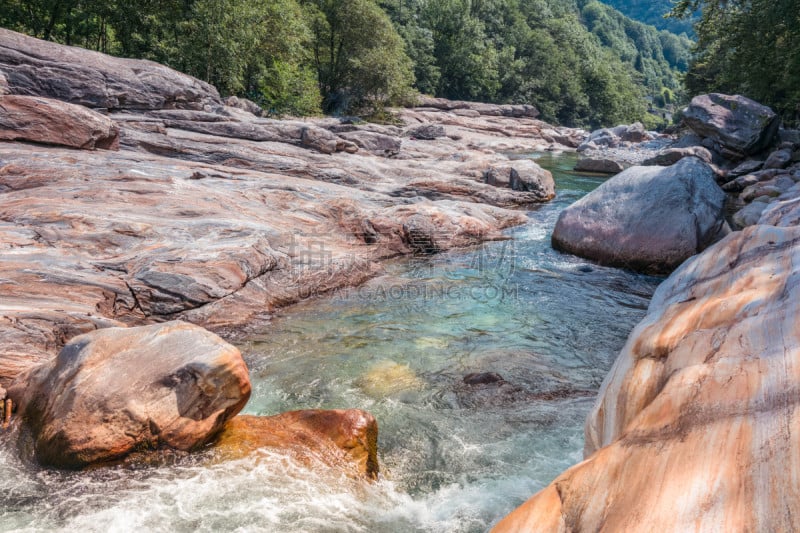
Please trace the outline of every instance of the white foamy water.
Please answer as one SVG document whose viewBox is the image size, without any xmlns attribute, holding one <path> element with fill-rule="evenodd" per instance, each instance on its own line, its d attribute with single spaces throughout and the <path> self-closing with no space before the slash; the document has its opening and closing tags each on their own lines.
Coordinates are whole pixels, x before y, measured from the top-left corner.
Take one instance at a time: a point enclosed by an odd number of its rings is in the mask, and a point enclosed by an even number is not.
<svg viewBox="0 0 800 533">
<path fill-rule="evenodd" d="M 243 460 L 220 462 L 209 452 L 174 460 L 174 465 L 128 469 L 119 467 L 80 472 L 47 471 L 21 459 L 11 435 L 0 436 L 0 531 L 83 531 L 450 532 L 482 532 L 581 458 L 584 421 L 594 394 L 632 327 L 642 317 L 657 280 L 595 265 L 551 250 L 549 237 L 560 210 L 599 184 L 601 180 L 569 174 L 570 158 L 544 158 L 557 180 L 559 198 L 530 212 L 531 223 L 512 231 L 515 241 L 391 265 L 387 277 L 374 281 L 362 291 L 300 304 L 277 316 L 264 333 L 241 344 L 253 381 L 253 395 L 245 412 L 264 415 L 302 408 L 363 408 L 378 418 L 381 478 L 376 484 L 350 479 L 322 466 L 310 469 L 279 453 L 266 451 Z M 498 372 L 514 387 L 514 393 L 504 397 L 487 388 L 466 387 L 462 377 L 471 372 Z"/>
</svg>

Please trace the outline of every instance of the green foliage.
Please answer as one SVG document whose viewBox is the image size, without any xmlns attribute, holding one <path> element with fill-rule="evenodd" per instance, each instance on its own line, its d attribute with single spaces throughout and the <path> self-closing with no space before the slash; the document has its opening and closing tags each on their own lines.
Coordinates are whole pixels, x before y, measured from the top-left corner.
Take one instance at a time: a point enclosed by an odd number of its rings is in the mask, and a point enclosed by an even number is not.
<svg viewBox="0 0 800 533">
<path fill-rule="evenodd" d="M 604 3 L 609 5 L 630 18 L 669 32 L 673 34 L 691 37 L 695 36 L 692 25 L 697 13 L 692 13 L 690 17 L 684 20 L 666 17 L 674 7 L 674 0 L 600 0 Z"/>
<path fill-rule="evenodd" d="M 570 125 L 596 126 L 644 119 L 646 114 L 645 95 L 657 96 L 665 86 L 678 93 L 680 86 L 678 71 L 688 65 L 690 41 L 632 21 L 605 5 L 590 0 L 383 0 L 382 5 L 392 18 L 406 42 L 409 54 L 415 61 L 416 87 L 423 92 L 449 98 L 533 104 L 541 110 L 544 119 Z"/>
<path fill-rule="evenodd" d="M 413 87 L 422 92 L 455 99 L 532 104 L 540 109 L 544 119 L 562 124 L 589 127 L 649 119 L 645 95 L 661 106 L 682 97 L 677 73 L 689 65 L 689 40 L 630 20 L 608 6 L 594 0 L 127 0 L 6 0 L 0 14 L 0 25 L 55 41 L 87 47 L 114 54 L 155 60 L 213 83 L 222 93 L 249 97 L 273 113 L 361 112 L 379 116 L 382 106 L 406 99 Z"/>
<path fill-rule="evenodd" d="M 800 0 L 729 0 L 725 2 L 694 0 L 679 0 L 674 14 L 683 16 L 702 7 L 702 17 L 697 26 L 698 42 L 686 79 L 687 90 L 693 95 L 712 91 L 742 94 L 772 107 L 789 121 L 800 122 Z"/>
<path fill-rule="evenodd" d="M 312 44 L 314 61 L 320 86 L 324 95 L 324 109 L 329 112 L 342 112 L 351 109 L 373 111 L 408 94 L 413 82 L 412 62 L 405 53 L 404 44 L 388 17 L 373 0 L 306 0 L 305 5 L 314 38 Z"/>
</svg>

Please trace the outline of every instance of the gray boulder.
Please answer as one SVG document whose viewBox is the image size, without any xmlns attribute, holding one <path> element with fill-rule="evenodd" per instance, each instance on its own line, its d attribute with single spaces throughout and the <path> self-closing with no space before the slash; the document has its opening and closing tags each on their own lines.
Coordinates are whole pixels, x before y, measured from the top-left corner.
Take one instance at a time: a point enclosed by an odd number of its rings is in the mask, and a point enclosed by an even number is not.
<svg viewBox="0 0 800 533">
<path fill-rule="evenodd" d="M 725 194 L 716 183 L 712 169 L 698 158 L 684 158 L 671 167 L 632 167 L 607 181 L 594 191 L 563 211 L 557 222 L 552 238 L 553 246 L 557 249 L 606 264 L 651 273 L 666 273 L 672 271 L 686 259 L 719 240 L 730 231 L 724 217 Z"/>
<path fill-rule="evenodd" d="M 778 115 L 769 108 L 743 96 L 732 96 L 713 93 L 695 97 L 684 111 L 684 122 L 698 135 L 712 140 L 732 155 L 743 157 L 757 153 L 767 148 L 775 139 L 780 121 Z"/>
<path fill-rule="evenodd" d="M 214 87 L 197 79 L 150 61 L 119 58 L 80 48 L 66 46 L 33 38 L 0 27 L 0 70 L 5 72 L 9 94 L 47 97 L 93 108 L 147 110 L 170 108 L 201 109 L 207 105 L 221 105 L 220 96 Z"/>
<path fill-rule="evenodd" d="M 792 161 L 792 150 L 788 148 L 784 148 L 776 151 L 771 154 L 770 155 L 764 164 L 763 168 L 768 169 L 785 169 Z"/>
<path fill-rule="evenodd" d="M 539 201 L 546 201 L 555 197 L 555 184 L 551 173 L 541 167 L 532 160 L 521 159 L 505 164 L 498 164 L 491 167 L 484 173 L 484 182 L 490 185 L 534 194 Z"/>
<path fill-rule="evenodd" d="M 587 157 L 580 159 L 574 168 L 577 171 L 608 174 L 616 174 L 623 171 L 624 169 L 623 165 L 617 161 L 606 158 L 597 158 Z"/>
<path fill-rule="evenodd" d="M 712 163 L 713 156 L 709 150 L 701 146 L 694 146 L 683 148 L 669 148 L 661 151 L 641 163 L 645 166 L 670 166 L 687 157 L 695 157 L 707 163 Z"/>
<path fill-rule="evenodd" d="M 182 450 L 191 450 L 209 441 L 247 402 L 251 391 L 247 369 L 238 349 L 200 327 L 180 322 L 169 322 L 150 326 L 102 329 L 76 337 L 66 344 L 57 357 L 19 378 L 8 391 L 24 421 L 32 430 L 37 458 L 42 464 L 65 468 L 77 468 L 122 458 L 132 452 L 167 447 Z"/>
</svg>

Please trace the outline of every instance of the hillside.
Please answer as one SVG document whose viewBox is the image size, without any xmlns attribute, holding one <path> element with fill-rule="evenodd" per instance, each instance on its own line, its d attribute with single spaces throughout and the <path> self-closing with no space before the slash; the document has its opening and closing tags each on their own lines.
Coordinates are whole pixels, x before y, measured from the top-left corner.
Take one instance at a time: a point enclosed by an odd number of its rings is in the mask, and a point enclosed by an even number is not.
<svg viewBox="0 0 800 533">
<path fill-rule="evenodd" d="M 353 0 L 345 3 L 322 0 L 199 0 L 152 2 L 75 3 L 50 10 L 45 0 L 26 2 L 13 0 L 0 13 L 0 26 L 46 40 L 83 47 L 118 56 L 154 60 L 213 84 L 225 95 L 246 96 L 273 114 L 309 115 L 319 113 L 380 115 L 383 106 L 407 101 L 414 91 L 447 98 L 496 103 L 530 104 L 539 108 L 545 120 L 571 126 L 595 127 L 639 120 L 654 128 L 660 120 L 647 112 L 649 96 L 658 108 L 672 101 L 680 86 L 678 72 L 687 68 L 689 40 L 641 24 L 594 0 Z"/>
<path fill-rule="evenodd" d="M 666 14 L 670 13 L 674 5 L 672 0 L 600 0 L 604 3 L 610 5 L 630 18 L 669 32 L 680 35 L 684 34 L 689 37 L 694 37 L 695 35 L 693 28 L 693 19 L 688 19 L 665 18 Z"/>
</svg>

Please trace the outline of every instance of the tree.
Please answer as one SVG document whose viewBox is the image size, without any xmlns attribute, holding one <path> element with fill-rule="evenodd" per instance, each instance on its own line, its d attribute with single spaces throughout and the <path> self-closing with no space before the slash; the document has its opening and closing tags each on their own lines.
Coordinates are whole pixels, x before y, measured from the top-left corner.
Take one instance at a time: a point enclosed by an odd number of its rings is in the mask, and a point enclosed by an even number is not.
<svg viewBox="0 0 800 533">
<path fill-rule="evenodd" d="M 673 16 L 685 16 L 698 8 L 702 9 L 702 17 L 696 28 L 698 40 L 686 79 L 687 90 L 693 94 L 716 91 L 743 94 L 774 108 L 790 121 L 800 121 L 800 0 L 730 0 L 723 2 L 704 0 L 679 0 L 673 12 Z"/>
<path fill-rule="evenodd" d="M 373 0 L 306 0 L 305 5 L 307 15 L 313 35 L 312 51 L 320 89 L 323 95 L 323 107 L 326 112 L 342 112 L 354 109 L 375 110 L 390 102 L 396 101 L 409 94 L 414 80 L 411 61 L 405 52 L 405 45 L 388 17 Z"/>
</svg>

